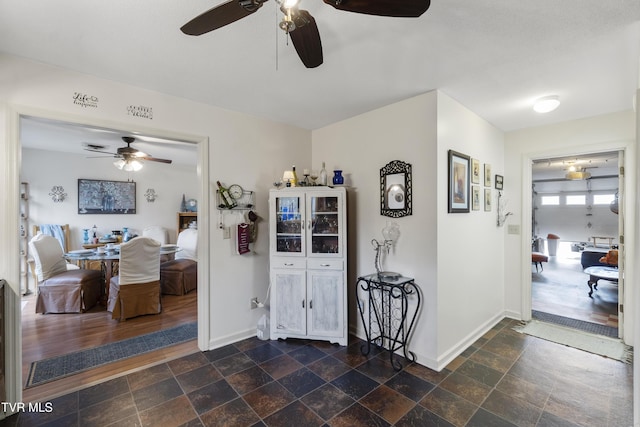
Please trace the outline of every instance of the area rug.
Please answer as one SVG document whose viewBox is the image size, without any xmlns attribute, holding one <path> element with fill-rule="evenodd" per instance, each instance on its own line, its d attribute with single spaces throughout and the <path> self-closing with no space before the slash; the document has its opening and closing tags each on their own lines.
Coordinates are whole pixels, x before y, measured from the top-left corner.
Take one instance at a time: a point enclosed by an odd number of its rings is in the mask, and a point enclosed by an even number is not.
<svg viewBox="0 0 640 427">
<path fill-rule="evenodd" d="M 197 338 L 197 324 L 194 322 L 120 341 L 85 350 L 41 360 L 32 363 L 30 369 L 25 388 L 33 387 L 39 385 L 88 370 L 100 366 L 188 341 Z"/>
<path fill-rule="evenodd" d="M 621 340 L 594 334 L 566 327 L 535 320 L 531 320 L 525 324 L 517 326 L 513 328 L 517 332 L 526 334 L 557 343 L 627 363 L 631 363 L 633 357 L 632 348 L 624 344 Z"/>
<path fill-rule="evenodd" d="M 538 320 L 549 323 L 551 323 L 576 329 L 600 335 L 603 335 L 614 338 L 618 338 L 618 329 L 615 327 L 608 326 L 580 320 L 565 317 L 543 312 L 532 310 L 532 318 Z"/>
</svg>

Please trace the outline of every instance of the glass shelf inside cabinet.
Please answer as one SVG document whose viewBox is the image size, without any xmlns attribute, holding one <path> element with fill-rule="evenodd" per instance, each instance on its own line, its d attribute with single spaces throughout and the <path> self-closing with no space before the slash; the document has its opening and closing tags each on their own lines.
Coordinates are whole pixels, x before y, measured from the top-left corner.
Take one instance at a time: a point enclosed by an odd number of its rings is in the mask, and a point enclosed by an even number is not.
<svg viewBox="0 0 640 427">
<path fill-rule="evenodd" d="M 300 208 L 300 199 L 297 197 L 278 197 L 276 205 L 276 227 L 277 243 L 276 248 L 277 252 L 293 253 L 302 251 L 302 220 Z"/>
<path fill-rule="evenodd" d="M 311 211 L 312 231 L 311 235 L 312 241 L 311 248 L 313 253 L 338 253 L 340 229 L 338 206 L 338 198 L 333 196 L 329 197 L 321 197 L 317 196 L 311 198 Z"/>
</svg>

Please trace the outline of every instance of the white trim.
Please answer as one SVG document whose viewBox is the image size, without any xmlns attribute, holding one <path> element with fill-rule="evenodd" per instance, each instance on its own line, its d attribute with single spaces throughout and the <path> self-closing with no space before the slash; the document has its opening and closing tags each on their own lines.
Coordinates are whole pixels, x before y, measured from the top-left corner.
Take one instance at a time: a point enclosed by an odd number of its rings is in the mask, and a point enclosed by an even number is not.
<svg viewBox="0 0 640 427">
<path fill-rule="evenodd" d="M 209 349 L 210 319 L 210 288 L 209 284 L 210 234 L 209 156 L 209 137 L 137 126 L 105 120 L 74 115 L 19 105 L 9 105 L 6 112 L 7 121 L 6 156 L 5 162 L 7 187 L 6 192 L 6 223 L 2 226 L 2 230 L 18 230 L 19 212 L 18 205 L 21 161 L 20 116 L 29 116 L 117 130 L 124 133 L 137 132 L 167 139 L 174 139 L 196 144 L 198 149 L 197 172 L 199 178 L 198 191 L 199 201 L 198 224 L 198 257 L 202 262 L 198 262 L 198 348 L 203 351 Z M 18 233 L 6 233 L 3 246 L 10 249 L 6 255 L 9 267 L 6 279 L 15 294 L 14 298 L 6 297 L 7 301 L 13 303 L 13 307 L 7 307 L 6 326 L 7 359 L 6 364 L 6 378 L 7 400 L 11 402 L 22 401 L 22 354 L 21 331 L 21 311 L 16 309 L 20 302 L 19 257 L 19 249 Z"/>
</svg>

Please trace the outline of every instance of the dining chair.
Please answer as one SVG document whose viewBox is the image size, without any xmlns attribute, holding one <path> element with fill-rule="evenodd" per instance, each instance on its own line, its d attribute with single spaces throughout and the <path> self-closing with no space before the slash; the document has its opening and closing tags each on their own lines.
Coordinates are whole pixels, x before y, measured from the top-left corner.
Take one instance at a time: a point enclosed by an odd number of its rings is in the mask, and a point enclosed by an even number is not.
<svg viewBox="0 0 640 427">
<path fill-rule="evenodd" d="M 43 224 L 41 225 L 34 225 L 32 235 L 35 236 L 39 234 L 43 234 L 55 237 L 60 244 L 64 252 L 67 253 L 70 251 L 70 228 L 68 224 L 57 225 L 47 224 Z M 35 282 L 36 284 L 38 281 L 35 266 L 35 261 L 31 256 L 28 262 Z M 67 262 L 67 270 L 80 268 L 78 266 Z"/>
<path fill-rule="evenodd" d="M 175 259 L 171 261 L 163 262 L 160 267 L 160 274 L 161 290 L 163 294 L 178 295 L 183 295 L 197 288 L 197 242 L 198 238 L 197 229 L 185 229 L 178 235 L 177 244 L 180 249 L 175 255 Z"/>
<path fill-rule="evenodd" d="M 111 278 L 109 286 L 109 295 L 107 305 L 107 310 L 112 313 L 112 318 L 123 321 L 129 318 L 149 314 L 157 314 L 161 312 L 160 282 L 160 243 L 154 239 L 140 236 L 121 244 L 120 249 L 119 274 Z"/>
<path fill-rule="evenodd" d="M 169 244 L 168 234 L 168 230 L 164 227 L 156 225 L 151 225 L 153 226 L 148 226 L 143 229 L 142 234 L 143 237 L 148 237 L 152 238 L 157 241 L 162 245 Z M 175 259 L 173 255 L 161 255 L 161 263 L 168 261 Z"/>
<path fill-rule="evenodd" d="M 36 305 L 36 313 L 80 313 L 92 308 L 99 300 L 103 286 L 101 271 L 76 268 L 68 269 L 62 248 L 57 239 L 51 236 L 43 234 L 38 234 L 29 241 L 29 248 L 33 256 L 35 264 L 35 272 L 38 283 Z"/>
</svg>

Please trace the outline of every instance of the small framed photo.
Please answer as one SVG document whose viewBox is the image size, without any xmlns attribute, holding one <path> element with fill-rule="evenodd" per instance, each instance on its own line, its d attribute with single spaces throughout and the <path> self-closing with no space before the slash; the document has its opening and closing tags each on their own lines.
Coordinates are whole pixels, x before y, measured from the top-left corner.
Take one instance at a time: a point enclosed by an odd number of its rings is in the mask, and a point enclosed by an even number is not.
<svg viewBox="0 0 640 427">
<path fill-rule="evenodd" d="M 478 159 L 472 159 L 471 162 L 472 166 L 471 168 L 472 172 L 471 177 L 471 182 L 474 184 L 479 184 L 480 182 L 480 163 Z"/>
<path fill-rule="evenodd" d="M 477 185 L 473 185 L 472 188 L 472 210 L 477 211 L 480 209 L 480 187 Z"/>
<path fill-rule="evenodd" d="M 499 190 L 503 190 L 503 176 L 501 175 L 497 175 L 496 173 L 495 178 L 495 189 Z"/>
<path fill-rule="evenodd" d="M 491 165 L 486 163 L 484 165 L 484 186 L 487 187 L 491 187 Z"/>
<path fill-rule="evenodd" d="M 448 154 L 448 213 L 468 213 L 470 210 L 470 182 L 471 168 L 469 156 L 449 149 Z"/>
<path fill-rule="evenodd" d="M 491 207 L 492 203 L 491 197 L 492 197 L 490 188 L 485 188 L 484 191 L 484 211 L 488 212 L 491 211 Z"/>
</svg>

